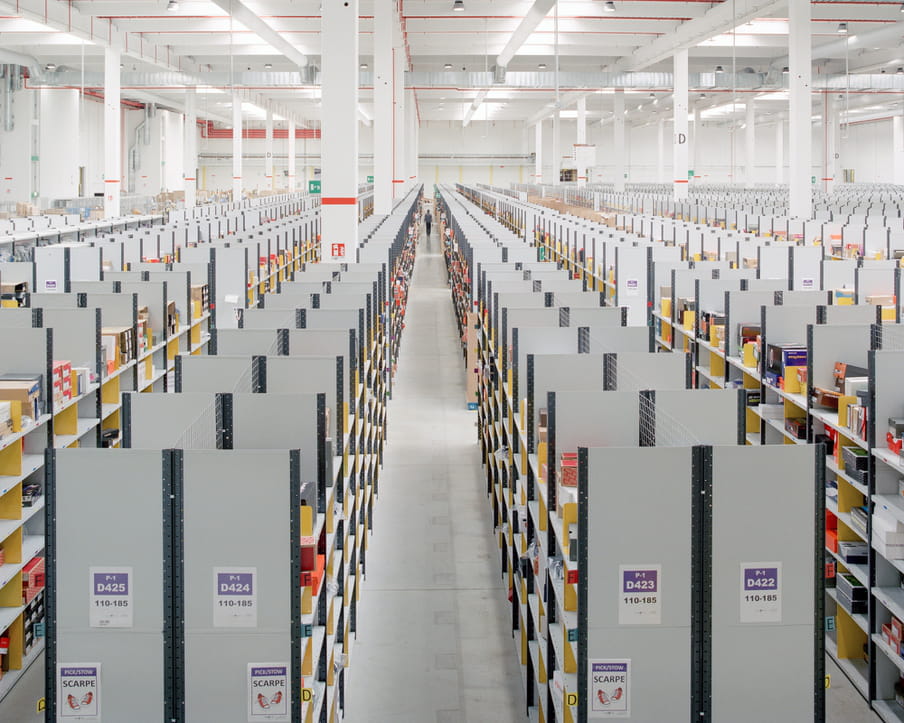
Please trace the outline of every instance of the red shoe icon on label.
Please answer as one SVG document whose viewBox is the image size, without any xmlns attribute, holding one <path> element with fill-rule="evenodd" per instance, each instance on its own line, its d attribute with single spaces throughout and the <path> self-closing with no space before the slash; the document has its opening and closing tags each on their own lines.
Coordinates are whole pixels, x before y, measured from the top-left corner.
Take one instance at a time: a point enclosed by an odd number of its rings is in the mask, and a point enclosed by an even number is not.
<svg viewBox="0 0 904 723">
<path fill-rule="evenodd" d="M 264 709 L 270 709 L 270 704 L 267 698 L 263 694 L 259 693 L 257 699 L 259 706 Z"/>
<path fill-rule="evenodd" d="M 80 710 L 80 705 L 77 699 L 73 695 L 69 694 L 67 700 L 68 706 L 69 704 L 70 709 L 75 710 Z"/>
<path fill-rule="evenodd" d="M 598 690 L 598 698 L 600 702 L 604 705 L 608 705 L 610 701 L 606 693 L 602 690 Z"/>
<path fill-rule="evenodd" d="M 622 697 L 623 693 L 623 689 L 620 687 L 613 692 L 612 699 L 614 701 L 618 700 Z"/>
<path fill-rule="evenodd" d="M 81 700 L 81 704 L 86 706 L 91 704 L 93 700 L 93 692 L 89 691 Z"/>
<path fill-rule="evenodd" d="M 271 700 L 271 703 L 275 705 L 280 703 L 282 699 L 282 691 L 277 691 L 277 693 L 275 694 Z"/>
</svg>

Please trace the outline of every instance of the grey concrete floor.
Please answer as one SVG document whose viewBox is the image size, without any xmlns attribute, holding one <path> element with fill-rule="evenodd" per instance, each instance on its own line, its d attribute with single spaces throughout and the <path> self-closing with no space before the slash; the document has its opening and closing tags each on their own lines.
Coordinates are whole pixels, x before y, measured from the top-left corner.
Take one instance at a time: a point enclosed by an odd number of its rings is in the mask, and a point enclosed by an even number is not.
<svg viewBox="0 0 904 723">
<path fill-rule="evenodd" d="M 354 723 L 504 723 L 524 720 L 522 684 L 517 666 L 482 472 L 477 450 L 474 412 L 466 412 L 463 366 L 437 236 L 421 241 L 389 420 L 389 438 L 359 615 L 359 633 L 352 649 L 345 720 Z M 879 719 L 829 658 L 825 671 L 832 676 L 827 696 L 828 723 L 875 723 Z M 44 664 L 40 658 L 0 705 L 0 723 L 37 723 L 44 718 L 36 713 L 36 702 L 43 694 Z"/>
<path fill-rule="evenodd" d="M 478 453 L 475 413 L 466 411 L 464 367 L 437 235 L 430 239 L 421 238 L 389 417 L 386 464 L 382 474 L 359 616 L 358 636 L 352 650 L 346 720 L 356 723 L 449 723 L 463 721 L 523 721 L 524 699 L 491 520 Z"/>
</svg>

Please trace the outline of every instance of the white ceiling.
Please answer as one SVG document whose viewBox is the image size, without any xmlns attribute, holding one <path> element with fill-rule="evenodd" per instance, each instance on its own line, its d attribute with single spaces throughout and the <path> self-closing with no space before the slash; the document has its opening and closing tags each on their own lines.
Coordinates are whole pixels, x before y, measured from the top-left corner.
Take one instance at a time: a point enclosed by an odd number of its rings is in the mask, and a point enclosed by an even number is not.
<svg viewBox="0 0 904 723">
<path fill-rule="evenodd" d="M 162 69 L 224 73 L 298 71 L 297 66 L 216 3 L 206 0 L 180 0 L 176 12 L 167 11 L 167 0 L 47 0 L 0 0 L 0 48 L 27 54 L 69 70 L 96 74 L 102 70 L 103 43 L 115 35 L 126 49 L 122 63 L 126 72 L 155 73 Z M 544 62 L 548 73 L 555 67 L 556 44 L 560 72 L 600 73 L 625 67 L 635 53 L 656 44 L 668 47 L 676 32 L 721 6 L 725 20 L 690 50 L 690 72 L 711 72 L 715 66 L 778 73 L 787 61 L 787 3 L 758 0 L 734 0 L 734 6 L 697 0 L 614 0 L 615 12 L 606 12 L 603 0 L 558 0 L 558 34 L 553 10 L 532 32 L 507 67 L 509 71 L 538 71 Z M 533 4 L 533 0 L 465 0 L 465 13 L 452 13 L 452 0 L 399 0 L 412 71 L 442 73 L 449 62 L 454 72 L 491 70 L 498 55 Z M 866 38 L 823 60 L 816 52 L 816 73 L 895 71 L 904 64 L 904 18 L 901 2 L 820 0 L 812 4 L 814 49 L 838 44 L 838 23 L 848 23 L 848 37 Z M 244 4 L 274 31 L 320 66 L 320 0 L 244 0 Z M 524 120 L 552 110 L 555 93 L 548 83 L 545 88 L 493 88 L 474 116 L 474 123 L 489 120 Z M 247 118 L 261 118 L 260 107 L 272 103 L 281 113 L 316 122 L 320 115 L 317 89 L 297 84 L 281 88 L 248 88 Z M 417 85 L 417 103 L 421 120 L 460 121 L 480 90 L 452 82 L 433 88 Z M 787 101 L 749 93 L 710 93 L 702 100 L 698 89 L 691 100 L 706 108 L 757 97 L 758 115 L 785 113 Z M 629 95 L 627 106 L 639 121 L 649 121 L 670 112 L 668 89 L 659 87 L 652 98 L 649 90 Z M 360 61 L 372 69 L 373 4 L 397 0 L 360 0 Z M 183 90 L 163 86 L 136 90 L 124 87 L 124 96 L 144 100 L 151 96 L 180 108 Z M 227 93 L 205 92 L 198 101 L 202 112 L 229 117 Z M 610 92 L 591 92 L 588 103 L 591 119 L 605 118 L 612 105 Z M 899 93 L 887 93 L 848 105 L 900 102 Z M 671 71 L 669 60 L 643 67 L 648 71 Z M 360 93 L 365 111 L 370 113 L 371 91 L 365 86 Z M 711 118 L 727 116 L 721 112 L 704 114 Z M 749 16 L 752 22 L 731 22 Z"/>
</svg>

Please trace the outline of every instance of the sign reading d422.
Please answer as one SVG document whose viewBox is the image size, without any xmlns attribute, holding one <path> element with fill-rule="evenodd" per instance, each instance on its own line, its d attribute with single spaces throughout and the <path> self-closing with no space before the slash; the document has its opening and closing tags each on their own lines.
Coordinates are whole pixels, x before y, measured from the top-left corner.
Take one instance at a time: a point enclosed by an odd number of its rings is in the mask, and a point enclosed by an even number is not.
<svg viewBox="0 0 904 723">
<path fill-rule="evenodd" d="M 311 194 L 321 194 L 321 180 L 309 180 L 308 183 L 308 192 Z"/>
</svg>

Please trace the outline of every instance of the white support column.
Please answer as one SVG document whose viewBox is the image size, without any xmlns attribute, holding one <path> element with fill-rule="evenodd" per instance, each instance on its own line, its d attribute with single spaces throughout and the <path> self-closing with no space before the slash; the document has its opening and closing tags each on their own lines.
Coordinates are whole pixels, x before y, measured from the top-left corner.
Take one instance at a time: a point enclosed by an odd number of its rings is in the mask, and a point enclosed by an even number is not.
<svg viewBox="0 0 904 723">
<path fill-rule="evenodd" d="M 288 161 L 287 165 L 288 175 L 288 189 L 290 193 L 297 191 L 296 172 L 297 168 L 296 159 L 296 125 L 294 119 L 289 119 L 287 131 L 287 151 Z"/>
<path fill-rule="evenodd" d="M 826 98 L 824 128 L 825 135 L 823 173 L 822 178 L 825 192 L 830 193 L 834 190 L 834 186 L 837 179 L 839 127 L 839 111 L 837 102 L 833 95 Z"/>
<path fill-rule="evenodd" d="M 358 107 L 358 0 L 347 0 L 343 2 L 324 2 L 322 13 L 322 109 L 321 154 L 322 162 L 321 231 L 321 260 L 325 262 L 355 262 L 357 245 Z"/>
<path fill-rule="evenodd" d="M 674 89 L 673 93 L 674 117 L 673 162 L 672 176 L 674 193 L 674 200 L 679 201 L 687 199 L 689 182 L 688 175 L 688 55 L 687 48 L 676 52 L 674 56 Z"/>
<path fill-rule="evenodd" d="M 587 132 L 586 109 L 586 97 L 581 97 L 577 103 L 577 114 L 576 143 L 584 146 L 587 142 L 586 138 Z M 585 185 L 588 181 L 588 169 L 582 165 L 578 165 L 577 169 L 578 179 L 578 185 Z"/>
<path fill-rule="evenodd" d="M 373 118 L 374 158 L 374 214 L 379 215 L 388 215 L 392 211 L 393 188 L 393 144 L 384 140 L 393 137 L 392 125 L 393 121 L 393 90 L 395 78 L 393 72 L 393 25 L 395 21 L 395 3 L 379 2 L 374 5 L 374 114 Z"/>
<path fill-rule="evenodd" d="M 698 169 L 699 155 L 698 151 L 701 144 L 702 129 L 701 124 L 699 107 L 695 104 L 692 113 L 693 124 L 692 143 L 690 153 L 691 161 L 689 170 L 694 172 L 696 177 Z"/>
<path fill-rule="evenodd" d="M 393 173 L 392 177 L 393 191 L 393 197 L 398 198 L 404 195 L 408 177 L 406 159 L 405 106 L 406 102 L 405 85 L 405 71 L 407 64 L 407 59 L 399 22 L 393 21 L 393 28 L 393 125 Z"/>
<path fill-rule="evenodd" d="M 614 167 L 614 183 L 616 192 L 623 192 L 625 188 L 625 95 L 623 89 L 616 89 L 614 96 L 614 115 L 613 119 L 614 139 L 613 153 Z"/>
<path fill-rule="evenodd" d="M 232 143 L 233 165 L 233 180 L 232 184 L 233 200 L 235 202 L 241 201 L 242 197 L 243 180 L 242 178 L 243 170 L 242 147 L 243 133 L 241 99 L 237 94 L 232 97 L 233 109 L 233 139 Z"/>
<path fill-rule="evenodd" d="M 780 118 L 776 121 L 775 132 L 775 184 L 784 184 L 784 120 Z"/>
<path fill-rule="evenodd" d="M 904 185 L 904 116 L 897 114 L 893 118 L 893 124 L 892 128 L 893 132 L 893 182 L 897 185 Z"/>
<path fill-rule="evenodd" d="M 665 179 L 665 120 L 659 119 L 657 126 L 657 141 L 658 145 L 657 168 L 657 182 L 661 184 L 666 182 Z"/>
<path fill-rule="evenodd" d="M 560 109 L 556 108 L 553 115 L 552 146 L 552 185 L 559 185 L 560 181 L 561 161 L 561 130 Z"/>
<path fill-rule="evenodd" d="M 748 186 L 755 182 L 755 109 L 753 99 L 746 101 L 745 112 L 745 181 Z"/>
<path fill-rule="evenodd" d="M 186 209 L 193 208 L 196 204 L 197 178 L 197 156 L 198 134 L 196 104 L 197 96 L 195 87 L 187 87 L 185 101 L 185 111 L 183 129 L 183 175 L 184 205 Z"/>
<path fill-rule="evenodd" d="M 543 120 L 538 120 L 535 126 L 535 163 L 533 184 L 541 184 L 543 180 Z"/>
<path fill-rule="evenodd" d="M 275 188 L 274 167 L 274 149 L 273 138 L 274 124 L 273 113 L 271 109 L 267 109 L 266 113 L 265 130 L 265 176 L 267 189 L 271 190 Z"/>
<path fill-rule="evenodd" d="M 104 51 L 104 184 L 105 188 L 104 201 L 104 218 L 120 217 L 121 179 L 122 174 L 121 151 L 121 111 L 120 88 L 120 50 L 107 47 Z"/>
<path fill-rule="evenodd" d="M 811 6 L 809 0 L 789 0 L 789 66 L 790 110 L 789 127 L 790 173 L 789 177 L 790 191 L 790 217 L 808 220 L 812 217 L 812 182 L 811 115 L 812 111 L 811 90 L 812 59 L 811 36 Z"/>
<path fill-rule="evenodd" d="M 418 174 L 418 127 L 417 108 L 415 98 L 415 93 L 412 89 L 407 92 L 406 108 L 407 120 L 407 172 L 406 183 L 411 184 L 416 183 Z"/>
</svg>

